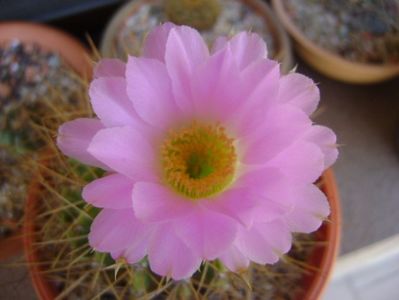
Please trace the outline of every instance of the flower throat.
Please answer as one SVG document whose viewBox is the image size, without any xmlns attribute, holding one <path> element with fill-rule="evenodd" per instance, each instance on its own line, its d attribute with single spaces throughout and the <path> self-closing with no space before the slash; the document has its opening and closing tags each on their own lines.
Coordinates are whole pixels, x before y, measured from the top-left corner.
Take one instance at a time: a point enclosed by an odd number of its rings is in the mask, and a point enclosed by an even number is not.
<svg viewBox="0 0 399 300">
<path fill-rule="evenodd" d="M 162 145 L 161 152 L 164 179 L 174 190 L 188 198 L 195 199 L 207 197 L 211 196 L 223 190 L 230 184 L 234 177 L 237 158 L 233 142 L 235 141 L 227 136 L 224 128 L 219 125 L 202 125 L 195 122 L 188 126 L 175 131 L 170 132 L 167 138 Z"/>
</svg>

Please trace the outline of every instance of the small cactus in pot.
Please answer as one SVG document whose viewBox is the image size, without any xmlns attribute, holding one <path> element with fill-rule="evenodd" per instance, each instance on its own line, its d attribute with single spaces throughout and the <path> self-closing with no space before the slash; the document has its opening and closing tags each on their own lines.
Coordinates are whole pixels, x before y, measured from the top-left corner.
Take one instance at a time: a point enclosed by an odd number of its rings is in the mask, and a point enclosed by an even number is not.
<svg viewBox="0 0 399 300">
<path fill-rule="evenodd" d="M 187 25 L 195 28 L 199 30 L 207 30 L 213 27 L 217 20 L 220 14 L 221 9 L 220 4 L 218 0 L 165 0 L 165 10 L 166 14 L 170 21 L 180 25 Z"/>
</svg>

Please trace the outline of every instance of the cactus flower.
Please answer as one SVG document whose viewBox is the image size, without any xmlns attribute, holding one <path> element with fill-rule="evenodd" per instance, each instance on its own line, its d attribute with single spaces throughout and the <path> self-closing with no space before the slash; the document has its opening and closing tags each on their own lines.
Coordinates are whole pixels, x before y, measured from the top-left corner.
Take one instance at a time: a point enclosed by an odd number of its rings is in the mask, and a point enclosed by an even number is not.
<svg viewBox="0 0 399 300">
<path fill-rule="evenodd" d="M 88 184 L 81 193 L 85 201 L 102 209 L 91 225 L 88 242 L 95 251 L 110 253 L 114 259 L 122 258 L 133 264 L 147 257 L 152 272 L 178 280 L 190 277 L 199 267 L 202 261 L 219 259 L 230 271 L 239 271 L 248 267 L 249 263 L 272 264 L 290 249 L 292 232 L 308 233 L 317 230 L 329 213 L 329 206 L 325 196 L 313 183 L 337 159 L 336 136 L 329 128 L 312 124 L 309 116 L 318 106 L 319 90 L 312 80 L 298 73 L 280 74 L 279 64 L 267 58 L 267 50 L 264 41 L 254 33 L 241 32 L 230 38 L 219 38 L 210 51 L 197 31 L 192 28 L 165 23 L 148 34 L 141 57 L 129 57 L 126 64 L 116 59 L 103 59 L 97 64 L 89 90 L 90 101 L 97 118 L 81 118 L 63 124 L 59 129 L 57 144 L 63 153 L 84 163 L 102 168 L 107 171 L 106 175 Z"/>
</svg>

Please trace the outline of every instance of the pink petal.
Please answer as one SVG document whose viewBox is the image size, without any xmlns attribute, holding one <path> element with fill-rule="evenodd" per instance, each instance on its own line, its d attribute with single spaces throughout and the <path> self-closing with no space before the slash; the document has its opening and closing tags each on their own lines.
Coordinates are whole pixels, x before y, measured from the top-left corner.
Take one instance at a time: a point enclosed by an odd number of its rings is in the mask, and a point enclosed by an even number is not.
<svg viewBox="0 0 399 300">
<path fill-rule="evenodd" d="M 192 252 L 174 232 L 172 227 L 165 225 L 161 225 L 151 238 L 151 240 L 148 251 L 148 258 L 151 269 L 153 271 L 159 275 L 171 277 L 175 280 L 179 280 L 190 277 L 199 267 L 201 263 L 201 259 Z"/>
<path fill-rule="evenodd" d="M 282 217 L 292 210 L 296 199 L 296 195 L 293 191 L 293 183 L 288 180 L 277 168 L 263 168 L 246 173 L 238 179 L 236 185 L 245 187 L 252 190 L 253 196 L 256 200 L 257 206 L 253 213 L 252 218 L 254 221 L 261 222 L 268 222 Z"/>
<path fill-rule="evenodd" d="M 161 222 L 177 218 L 191 213 L 196 207 L 192 200 L 184 199 L 177 194 L 170 190 L 170 188 L 155 183 L 145 182 L 139 182 L 135 184 L 132 197 L 133 199 L 133 206 L 137 217 L 141 220 L 148 222 Z"/>
<path fill-rule="evenodd" d="M 266 198 L 279 203 L 287 209 L 290 210 L 293 204 L 292 201 L 293 187 L 296 187 L 295 183 L 291 181 L 276 167 L 266 167 L 264 168 L 256 169 L 248 172 L 244 174 L 239 178 L 237 180 L 236 185 L 246 187 L 244 188 L 250 189 L 253 193 L 264 196 Z"/>
<path fill-rule="evenodd" d="M 153 227 L 147 224 L 146 228 L 141 228 L 143 230 L 137 231 L 134 239 L 128 246 L 128 247 L 121 250 L 113 251 L 111 252 L 111 256 L 116 260 L 120 258 L 126 259 L 128 263 L 133 264 L 143 259 L 147 254 L 149 240 L 151 236 L 153 231 Z"/>
<path fill-rule="evenodd" d="M 226 252 L 222 254 L 219 258 L 222 262 L 230 271 L 235 272 L 239 272 L 244 270 L 248 268 L 250 262 L 236 246 L 232 245 Z"/>
<path fill-rule="evenodd" d="M 155 180 L 156 176 L 154 169 L 154 163 L 155 155 L 152 147 L 142 133 L 130 127 L 126 126 L 124 127 L 118 127 L 102 129 L 94 136 L 88 148 L 88 152 L 111 169 L 128 177 L 135 180 L 144 179 L 151 179 Z"/>
<path fill-rule="evenodd" d="M 175 222 L 175 229 L 178 235 L 191 250 L 197 255 L 205 259 L 211 260 L 216 258 L 222 253 L 227 250 L 235 238 L 237 231 L 237 227 L 238 223 L 232 219 L 224 215 L 205 209 L 198 209 L 197 211 L 184 218 L 178 219 Z"/>
<path fill-rule="evenodd" d="M 283 151 L 269 162 L 267 166 L 272 167 L 279 168 L 284 175 L 293 180 L 304 183 L 312 183 L 318 179 L 324 169 L 324 156 L 319 147 L 311 143 L 303 141 L 298 141 Z"/>
<path fill-rule="evenodd" d="M 291 73 L 282 77 L 280 81 L 280 85 L 279 98 L 282 103 L 289 103 L 301 109 L 309 115 L 315 111 L 319 102 L 320 98 L 320 93 L 318 88 L 313 81 L 309 78 L 303 75 L 296 73 Z"/>
<path fill-rule="evenodd" d="M 285 105 L 275 107 L 268 112 L 263 122 L 256 132 L 243 138 L 242 142 L 244 147 L 246 148 L 242 158 L 242 162 L 249 164 L 265 164 L 293 143 L 306 129 L 310 127 L 311 123 L 310 119 L 301 111 L 290 106 Z"/>
<path fill-rule="evenodd" d="M 280 219 L 289 213 L 293 208 L 288 207 L 286 203 L 287 199 L 284 199 L 284 201 L 278 201 L 267 198 L 266 192 L 265 195 L 260 196 L 260 199 L 264 201 L 260 204 L 254 212 L 252 216 L 253 222 L 270 222 L 275 220 Z"/>
<path fill-rule="evenodd" d="M 96 65 L 94 69 L 94 78 L 107 77 L 124 77 L 125 75 L 125 63 L 118 59 L 112 59 L 108 58 L 106 59 L 101 59 Z"/>
<path fill-rule="evenodd" d="M 230 47 L 226 47 L 225 49 L 211 56 L 197 71 L 192 82 L 192 89 L 195 111 L 202 117 L 210 119 L 215 119 L 221 121 L 231 116 L 232 112 L 236 110 L 238 105 L 245 100 L 244 90 L 240 88 L 242 85 L 239 70 L 232 56 Z"/>
<path fill-rule="evenodd" d="M 143 48 L 143 57 L 147 58 L 156 59 L 163 62 L 165 58 L 166 43 L 171 29 L 176 27 L 175 25 L 169 22 L 167 22 L 159 26 L 158 26 L 149 33 L 144 43 Z"/>
<path fill-rule="evenodd" d="M 237 186 L 242 186 L 260 191 L 269 190 L 270 187 L 274 186 L 277 181 L 277 183 L 281 182 L 283 176 L 278 168 L 265 167 L 267 168 L 259 168 L 247 171 L 238 178 L 235 184 Z"/>
<path fill-rule="evenodd" d="M 120 209 L 116 210 L 110 209 L 103 209 L 95 218 L 91 226 L 90 232 L 88 237 L 90 246 L 95 250 L 101 252 L 113 252 L 125 249 L 138 239 L 140 240 L 144 236 L 148 234 L 148 227 L 137 220 L 132 209 Z"/>
<path fill-rule="evenodd" d="M 143 259 L 146 255 L 147 253 L 148 241 L 144 240 L 138 243 L 134 243 L 127 248 L 123 250 L 120 250 L 111 252 L 111 257 L 115 260 L 122 258 L 126 259 L 126 260 L 129 264 L 133 264 L 138 262 Z"/>
<path fill-rule="evenodd" d="M 297 200 L 297 204 L 291 212 L 284 217 L 291 231 L 298 232 L 309 233 L 314 231 L 318 229 L 321 225 L 324 219 L 329 215 L 330 211 L 328 202 L 326 197 L 317 187 L 312 184 L 307 185 L 296 189 Z"/>
<path fill-rule="evenodd" d="M 141 242 L 129 247 L 124 251 L 123 256 L 127 261 L 128 263 L 132 264 L 138 262 L 144 258 L 147 255 L 148 241 L 143 241 Z"/>
<path fill-rule="evenodd" d="M 257 61 L 253 63 L 241 72 L 242 84 L 240 88 L 246 96 L 235 113 L 231 116 L 230 124 L 238 134 L 236 135 L 241 137 L 253 132 L 262 125 L 271 107 L 276 105 L 278 98 L 278 83 L 280 76 L 279 64 L 273 60 L 266 60 Z"/>
<path fill-rule="evenodd" d="M 127 90 L 130 99 L 133 104 L 135 109 L 142 119 L 152 125 L 161 129 L 169 128 L 171 122 L 175 121 L 179 111 L 173 97 L 170 79 L 164 64 L 157 60 L 141 58 L 129 57 L 126 74 L 128 83 Z"/>
<path fill-rule="evenodd" d="M 209 55 L 208 49 L 200 34 L 195 30 L 186 26 L 179 26 L 170 30 L 169 36 L 166 44 L 165 61 L 169 75 L 171 78 L 173 91 L 177 105 L 184 113 L 192 113 L 193 111 L 192 95 L 190 86 L 191 84 L 190 80 L 191 80 L 197 67 L 205 62 Z"/>
<path fill-rule="evenodd" d="M 254 33 L 246 32 L 240 32 L 232 37 L 229 42 L 233 55 L 240 69 L 242 70 L 248 66 L 253 62 L 267 57 L 267 52 L 266 45 L 262 38 L 258 34 Z"/>
<path fill-rule="evenodd" d="M 126 93 L 126 82 L 124 78 L 120 77 L 104 77 L 93 80 L 89 89 L 89 93 L 94 112 L 101 120 L 104 125 L 108 127 L 130 125 L 137 127 L 144 127 L 143 123 L 137 115 Z"/>
<path fill-rule="evenodd" d="M 131 197 L 134 183 L 131 179 L 119 174 L 112 174 L 107 176 L 93 181 L 84 187 L 82 194 L 83 199 L 87 202 L 91 204 L 96 207 L 117 209 L 128 208 L 132 207 Z"/>
<path fill-rule="evenodd" d="M 57 144 L 60 149 L 64 154 L 80 161 L 86 164 L 99 167 L 104 169 L 108 169 L 105 165 L 92 156 L 87 150 L 88 147 L 93 137 L 99 130 L 103 129 L 102 123 L 97 119 L 80 118 L 65 123 L 58 128 Z"/>
<path fill-rule="evenodd" d="M 257 203 L 255 195 L 252 194 L 250 188 L 237 188 L 233 189 L 230 189 L 217 196 L 217 197 L 206 200 L 201 200 L 201 205 L 202 205 L 211 210 L 225 215 L 237 220 L 245 226 L 250 226 L 253 220 L 252 216 L 256 207 Z"/>
<path fill-rule="evenodd" d="M 289 224 L 292 231 L 309 232 L 316 230 L 320 225 L 323 218 L 329 215 L 329 211 L 328 204 L 323 193 L 312 184 L 305 184 L 290 180 L 275 169 L 269 168 L 264 168 L 247 173 L 237 180 L 236 185 L 254 189 L 259 194 L 258 205 L 252 216 L 254 222 L 267 222 L 283 218 Z"/>
<path fill-rule="evenodd" d="M 275 221 L 262 223 L 254 223 L 251 229 L 247 230 L 241 228 L 235 244 L 242 253 L 244 255 L 252 261 L 261 264 L 272 264 L 278 261 L 279 257 L 283 254 L 288 252 L 291 246 L 292 238 L 287 226 L 282 220 L 276 220 Z"/>
<path fill-rule="evenodd" d="M 338 157 L 338 151 L 336 143 L 337 139 L 335 133 L 330 129 L 326 127 L 322 126 L 315 125 L 310 128 L 306 133 L 304 137 L 306 140 L 314 143 L 319 146 L 324 155 L 324 170 L 331 166 L 335 162 Z"/>
</svg>

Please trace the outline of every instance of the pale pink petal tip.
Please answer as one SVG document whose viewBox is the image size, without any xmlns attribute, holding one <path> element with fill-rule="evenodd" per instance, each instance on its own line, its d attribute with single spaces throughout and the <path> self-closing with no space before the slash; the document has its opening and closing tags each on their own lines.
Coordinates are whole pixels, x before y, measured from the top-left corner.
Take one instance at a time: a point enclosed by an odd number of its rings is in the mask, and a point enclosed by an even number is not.
<svg viewBox="0 0 399 300">
<path fill-rule="evenodd" d="M 170 277 L 176 280 L 179 280 L 191 277 L 193 274 L 199 267 L 202 261 L 200 257 L 194 254 L 177 235 L 173 232 L 174 230 L 168 226 L 161 226 L 152 237 L 148 251 L 148 257 L 151 269 L 159 275 Z"/>
<path fill-rule="evenodd" d="M 217 38 L 212 47 L 212 52 L 215 53 L 227 47 L 230 47 L 233 54 L 234 59 L 241 70 L 248 66 L 252 63 L 267 57 L 267 50 L 266 45 L 264 41 L 258 34 L 249 32 L 240 32 L 229 39 L 225 37 L 221 37 Z"/>
<path fill-rule="evenodd" d="M 154 59 L 130 57 L 128 58 L 126 77 L 129 83 L 127 86 L 127 93 L 135 110 L 140 117 L 149 124 L 162 130 L 169 127 L 170 123 L 177 119 L 179 111 L 173 96 L 171 81 L 169 77 L 167 69 L 164 63 Z"/>
<path fill-rule="evenodd" d="M 143 50 L 143 57 L 154 59 L 156 59 L 160 61 L 164 61 L 165 57 L 165 53 L 166 43 L 171 29 L 175 27 L 175 25 L 169 22 L 167 22 L 157 27 L 149 33 L 144 43 Z"/>
<path fill-rule="evenodd" d="M 87 202 L 97 207 L 104 208 L 120 209 L 132 207 L 132 203 L 131 196 L 133 189 L 134 182 L 128 178 L 122 175 L 118 174 L 112 174 L 107 176 L 93 181 L 84 187 L 82 194 L 83 199 Z"/>
<path fill-rule="evenodd" d="M 152 226 L 148 226 L 137 220 L 132 209 L 111 209 L 105 208 L 98 214 L 91 225 L 90 232 L 88 237 L 90 246 L 95 250 L 101 252 L 110 252 L 116 254 L 123 255 L 140 256 L 142 247 L 147 247 L 148 239 L 152 231 Z"/>
<path fill-rule="evenodd" d="M 237 234 L 238 226 L 238 222 L 222 214 L 207 210 L 198 209 L 198 211 L 188 215 L 186 217 L 176 221 L 175 229 L 176 233 L 192 251 L 194 253 L 203 259 L 211 260 L 215 259 L 220 255 L 227 250 L 234 240 Z"/>
<path fill-rule="evenodd" d="M 108 169 L 107 167 L 91 155 L 87 150 L 90 143 L 93 137 L 97 132 L 103 128 L 102 123 L 96 119 L 92 119 L 82 118 L 71 121 L 64 123 L 58 130 L 57 140 L 57 144 L 60 149 L 64 154 L 80 161 L 83 163 L 103 168 Z"/>
<path fill-rule="evenodd" d="M 279 97 L 281 102 L 289 103 L 301 109 L 309 115 L 315 111 L 317 107 L 320 100 L 320 93 L 319 89 L 313 81 L 309 78 L 301 74 L 297 73 L 291 73 L 284 76 L 280 79 L 280 88 Z"/>
<path fill-rule="evenodd" d="M 220 259 L 225 266 L 231 271 L 234 272 L 238 272 L 243 271 L 248 268 L 250 262 L 248 258 L 235 246 L 234 245 L 228 250 L 220 256 Z"/>
<path fill-rule="evenodd" d="M 250 230 L 246 231 L 242 230 L 239 235 L 235 243 L 236 246 L 241 253 L 254 262 L 261 264 L 273 264 L 277 262 L 282 254 L 287 253 L 291 247 L 292 237 L 287 225 L 285 225 L 284 221 L 278 220 L 264 223 L 260 222 L 255 224 Z"/>
<path fill-rule="evenodd" d="M 315 125 L 305 134 L 305 139 L 314 143 L 318 146 L 323 153 L 324 157 L 324 169 L 328 168 L 335 163 L 338 157 L 338 151 L 337 138 L 335 134 L 332 130 L 328 128 L 323 126 Z"/>
<path fill-rule="evenodd" d="M 248 66 L 252 63 L 266 58 L 267 56 L 267 50 L 266 45 L 264 41 L 257 33 L 242 32 L 235 35 L 229 42 L 234 56 L 236 61 L 238 65 L 241 70 Z"/>
<path fill-rule="evenodd" d="M 297 195 L 297 200 L 298 202 L 294 209 L 288 214 L 284 217 L 289 227 L 292 232 L 299 232 L 308 233 L 312 232 L 316 230 L 320 227 L 324 220 L 330 213 L 330 209 L 329 204 L 325 195 L 316 186 L 312 185 L 308 185 L 301 188 L 296 191 Z"/>
<path fill-rule="evenodd" d="M 127 125 L 134 126 L 138 123 L 135 111 L 132 104 L 127 95 L 126 80 L 122 77 L 102 77 L 92 81 L 89 90 L 89 94 L 92 106 L 95 113 L 106 127 L 120 126 Z"/>
</svg>

